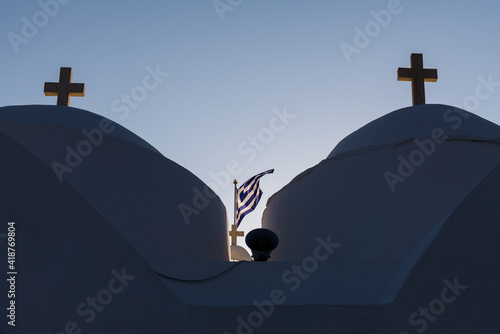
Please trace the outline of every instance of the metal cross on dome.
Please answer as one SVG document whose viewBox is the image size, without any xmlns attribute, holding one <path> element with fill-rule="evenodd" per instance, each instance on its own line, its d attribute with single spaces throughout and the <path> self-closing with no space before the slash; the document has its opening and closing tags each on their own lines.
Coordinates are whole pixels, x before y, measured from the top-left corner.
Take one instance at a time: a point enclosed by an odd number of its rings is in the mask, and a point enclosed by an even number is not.
<svg viewBox="0 0 500 334">
<path fill-rule="evenodd" d="M 50 82 L 45 82 L 44 90 L 45 96 L 57 96 L 57 105 L 62 106 L 69 106 L 70 100 L 70 96 L 76 96 L 81 97 L 85 96 L 85 85 L 82 83 L 72 83 L 72 68 L 68 67 L 61 67 L 60 72 L 60 77 L 58 83 Z"/>
<path fill-rule="evenodd" d="M 412 81 L 412 97 L 413 105 L 425 104 L 425 91 L 424 82 L 436 82 L 438 78 L 437 73 L 437 69 L 423 69 L 423 55 L 419 54 L 411 53 L 411 68 L 398 68 L 398 81 Z"/>
</svg>

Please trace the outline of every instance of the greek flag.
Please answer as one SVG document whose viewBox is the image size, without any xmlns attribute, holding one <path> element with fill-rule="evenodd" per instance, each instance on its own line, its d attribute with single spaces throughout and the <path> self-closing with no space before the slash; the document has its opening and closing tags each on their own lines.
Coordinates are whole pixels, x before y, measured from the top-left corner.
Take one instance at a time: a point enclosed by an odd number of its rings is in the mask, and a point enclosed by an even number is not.
<svg viewBox="0 0 500 334">
<path fill-rule="evenodd" d="M 237 191 L 236 216 L 237 226 L 239 226 L 243 218 L 248 214 L 254 210 L 259 202 L 263 192 L 260 190 L 259 185 L 260 180 L 264 175 L 269 174 L 274 172 L 274 169 L 272 169 L 261 173 L 254 176 L 244 183 Z"/>
</svg>

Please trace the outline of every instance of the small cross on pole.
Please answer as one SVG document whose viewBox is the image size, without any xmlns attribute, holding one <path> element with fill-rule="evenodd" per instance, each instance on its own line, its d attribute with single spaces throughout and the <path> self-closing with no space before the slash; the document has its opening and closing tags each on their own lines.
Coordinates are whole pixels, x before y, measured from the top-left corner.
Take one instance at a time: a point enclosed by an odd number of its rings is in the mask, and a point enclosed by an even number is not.
<svg viewBox="0 0 500 334">
<path fill-rule="evenodd" d="M 244 232 L 242 231 L 237 231 L 237 225 L 233 224 L 231 230 L 229 231 L 229 235 L 231 238 L 231 245 L 236 245 L 237 243 L 237 237 L 241 237 L 244 236 Z"/>
<path fill-rule="evenodd" d="M 233 183 L 234 185 L 234 222 L 229 233 L 230 238 L 231 236 L 231 245 L 237 245 L 237 237 L 245 236 L 243 231 L 237 231 L 238 226 L 237 223 L 237 214 L 238 208 L 237 195 L 238 191 L 237 186 L 237 180 L 235 179 Z"/>
<path fill-rule="evenodd" d="M 81 97 L 85 96 L 85 85 L 82 83 L 72 83 L 72 68 L 68 67 L 61 67 L 60 72 L 60 77 L 58 83 L 50 82 L 45 82 L 44 90 L 45 96 L 57 96 L 57 105 L 62 106 L 69 106 L 70 100 L 70 96 L 76 96 Z"/>
<path fill-rule="evenodd" d="M 423 69 L 423 54 L 417 54 L 411 53 L 411 68 L 398 68 L 398 81 L 412 81 L 412 97 L 413 105 L 425 104 L 425 91 L 424 82 L 436 82 L 438 78 L 437 73 L 437 69 Z"/>
</svg>

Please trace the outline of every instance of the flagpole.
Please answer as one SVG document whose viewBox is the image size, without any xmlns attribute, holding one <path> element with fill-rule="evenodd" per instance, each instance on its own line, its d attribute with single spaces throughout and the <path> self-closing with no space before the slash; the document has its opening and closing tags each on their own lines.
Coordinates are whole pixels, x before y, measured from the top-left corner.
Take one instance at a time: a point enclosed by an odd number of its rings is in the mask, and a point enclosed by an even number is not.
<svg viewBox="0 0 500 334">
<path fill-rule="evenodd" d="M 234 183 L 234 225 L 237 225 L 236 218 L 237 220 L 237 180 L 235 179 L 233 183 Z"/>
</svg>

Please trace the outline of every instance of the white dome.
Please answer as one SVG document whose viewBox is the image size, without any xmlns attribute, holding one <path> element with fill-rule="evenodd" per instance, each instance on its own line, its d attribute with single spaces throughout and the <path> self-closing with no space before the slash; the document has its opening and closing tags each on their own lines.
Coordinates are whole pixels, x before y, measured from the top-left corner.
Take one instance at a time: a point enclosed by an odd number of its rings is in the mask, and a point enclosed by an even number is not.
<svg viewBox="0 0 500 334">
<path fill-rule="evenodd" d="M 459 108 L 437 104 L 426 104 L 400 109 L 383 116 L 365 125 L 342 140 L 327 157 L 331 158 L 390 145 L 396 145 L 417 138 L 429 138 L 436 129 L 443 129 L 449 140 L 457 139 L 486 140 L 498 139 L 500 136 L 497 125 L 482 118 Z"/>
<path fill-rule="evenodd" d="M 335 148 L 327 159 L 302 173 L 269 199 L 263 217 L 263 226 L 276 232 L 280 239 L 280 246 L 273 252 L 272 261 L 299 261 L 310 255 L 316 244 L 316 238 L 330 236 L 334 241 L 342 244 L 342 251 L 338 252 L 332 266 L 343 269 L 346 280 L 338 283 L 335 290 L 345 292 L 344 303 L 353 304 L 371 301 L 388 302 L 393 300 L 416 261 L 432 239 L 440 225 L 485 176 L 500 162 L 500 127 L 475 115 L 443 105 L 422 105 L 396 111 L 374 121 L 351 134 Z M 443 115 L 453 118 L 454 122 L 443 120 Z M 433 134 L 440 134 L 432 140 Z"/>
<path fill-rule="evenodd" d="M 167 260 L 228 260 L 227 223 L 225 207 L 218 197 L 200 180 L 189 171 L 161 155 L 157 150 L 136 135 L 117 124 L 99 115 L 83 110 L 66 107 L 32 105 L 0 108 L 0 132 L 23 147 L 50 169 L 55 180 L 66 183 L 77 192 L 137 250 L 146 261 Z"/>
</svg>

